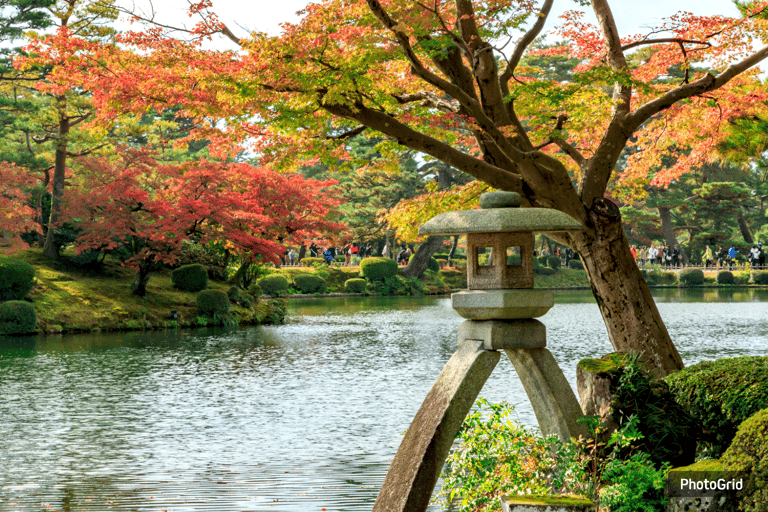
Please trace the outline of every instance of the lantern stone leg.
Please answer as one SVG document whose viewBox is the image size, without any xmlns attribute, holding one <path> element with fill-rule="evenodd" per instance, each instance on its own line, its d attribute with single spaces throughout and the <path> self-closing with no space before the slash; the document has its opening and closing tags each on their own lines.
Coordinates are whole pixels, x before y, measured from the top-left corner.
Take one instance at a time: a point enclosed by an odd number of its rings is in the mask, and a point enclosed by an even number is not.
<svg viewBox="0 0 768 512">
<path fill-rule="evenodd" d="M 482 342 L 469 340 L 460 344 L 459 350 L 451 357 L 432 387 L 406 433 L 391 465 L 373 508 L 373 512 L 414 512 L 426 510 L 445 461 L 458 432 L 484 384 L 501 357 L 499 352 L 484 350 Z"/>
</svg>

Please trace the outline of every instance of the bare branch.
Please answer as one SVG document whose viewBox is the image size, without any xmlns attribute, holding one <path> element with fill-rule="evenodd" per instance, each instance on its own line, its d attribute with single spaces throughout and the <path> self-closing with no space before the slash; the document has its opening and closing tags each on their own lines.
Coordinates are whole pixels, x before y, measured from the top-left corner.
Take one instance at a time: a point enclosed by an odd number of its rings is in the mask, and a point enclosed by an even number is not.
<svg viewBox="0 0 768 512">
<path fill-rule="evenodd" d="M 360 134 L 365 131 L 369 127 L 363 126 L 365 125 L 361 125 L 354 128 L 339 135 L 333 136 L 326 136 L 325 139 L 328 140 L 344 140 L 355 136 Z"/>
<path fill-rule="evenodd" d="M 544 26 L 550 11 L 553 4 L 553 0 L 546 0 L 537 15 L 538 19 L 527 33 L 518 41 L 505 69 L 501 74 L 500 78 L 505 95 L 509 95 L 506 85 L 512 77 L 516 68 L 526 49 L 535 39 L 540 33 Z"/>
</svg>

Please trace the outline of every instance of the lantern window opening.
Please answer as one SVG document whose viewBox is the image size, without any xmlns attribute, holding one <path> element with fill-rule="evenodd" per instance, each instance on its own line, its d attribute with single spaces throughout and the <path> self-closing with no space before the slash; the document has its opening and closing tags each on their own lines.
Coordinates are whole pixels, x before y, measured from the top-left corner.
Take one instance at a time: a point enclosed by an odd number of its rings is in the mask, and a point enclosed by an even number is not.
<svg viewBox="0 0 768 512">
<path fill-rule="evenodd" d="M 494 266 L 493 255 L 493 247 L 476 247 L 475 250 L 476 254 L 475 255 L 478 267 L 489 268 Z"/>
<path fill-rule="evenodd" d="M 506 263 L 507 267 L 518 267 L 522 266 L 521 246 L 512 246 L 506 248 Z"/>
</svg>

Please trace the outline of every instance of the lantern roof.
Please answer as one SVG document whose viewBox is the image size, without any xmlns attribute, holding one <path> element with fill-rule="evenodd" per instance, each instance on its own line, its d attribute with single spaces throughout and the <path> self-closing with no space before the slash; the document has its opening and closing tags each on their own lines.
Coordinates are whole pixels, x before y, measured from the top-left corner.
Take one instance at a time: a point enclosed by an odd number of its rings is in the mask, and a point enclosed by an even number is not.
<svg viewBox="0 0 768 512">
<path fill-rule="evenodd" d="M 448 212 L 435 216 L 419 228 L 419 235 L 460 235 L 470 233 L 533 232 L 548 232 L 579 231 L 583 230 L 582 224 L 570 216 L 558 210 L 545 208 L 517 208 L 520 204 L 520 195 L 512 192 L 492 192 L 482 195 L 480 199 L 481 209 Z"/>
</svg>

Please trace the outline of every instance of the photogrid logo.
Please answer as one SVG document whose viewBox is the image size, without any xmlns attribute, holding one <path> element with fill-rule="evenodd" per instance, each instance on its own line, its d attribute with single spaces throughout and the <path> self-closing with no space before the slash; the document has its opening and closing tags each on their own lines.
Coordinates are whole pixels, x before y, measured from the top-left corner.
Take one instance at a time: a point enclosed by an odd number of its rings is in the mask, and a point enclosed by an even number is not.
<svg viewBox="0 0 768 512">
<path fill-rule="evenodd" d="M 694 472 L 672 471 L 669 475 L 666 488 L 667 495 L 671 497 L 684 497 L 697 498 L 725 496 L 734 496 L 744 488 L 744 482 L 748 479 L 745 473 L 711 471 L 707 472 Z"/>
</svg>

